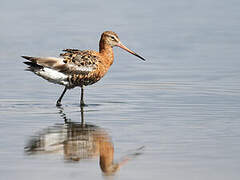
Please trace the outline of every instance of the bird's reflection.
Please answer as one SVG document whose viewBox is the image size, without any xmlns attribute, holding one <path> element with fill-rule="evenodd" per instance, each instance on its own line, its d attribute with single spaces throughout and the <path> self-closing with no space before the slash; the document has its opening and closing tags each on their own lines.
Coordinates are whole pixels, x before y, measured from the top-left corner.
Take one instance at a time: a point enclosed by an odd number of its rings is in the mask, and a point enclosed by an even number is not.
<svg viewBox="0 0 240 180">
<path fill-rule="evenodd" d="M 130 159 L 142 153 L 143 146 L 126 155 L 117 162 L 114 161 L 114 147 L 111 138 L 105 129 L 95 125 L 85 123 L 84 118 L 84 114 L 83 107 L 81 107 L 81 122 L 73 122 L 68 118 L 64 112 L 63 108 L 59 108 L 59 112 L 60 116 L 64 119 L 64 123 L 60 124 L 56 124 L 45 129 L 41 131 L 36 135 L 31 137 L 26 147 L 25 146 L 25 151 L 28 155 L 35 154 L 40 154 L 59 153 L 64 155 L 64 159 L 68 161 L 79 161 L 83 159 L 90 159 L 95 157 L 99 157 L 100 161 L 100 167 L 104 175 L 112 175 L 116 173 L 120 168 L 123 165 Z"/>
</svg>

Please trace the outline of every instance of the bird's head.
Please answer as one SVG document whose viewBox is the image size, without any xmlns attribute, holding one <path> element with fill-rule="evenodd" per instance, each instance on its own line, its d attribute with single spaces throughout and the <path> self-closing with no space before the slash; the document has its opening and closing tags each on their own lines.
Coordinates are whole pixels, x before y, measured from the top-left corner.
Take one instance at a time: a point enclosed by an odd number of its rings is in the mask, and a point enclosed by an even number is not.
<svg viewBox="0 0 240 180">
<path fill-rule="evenodd" d="M 101 41 L 105 41 L 103 42 L 106 43 L 112 47 L 117 46 L 136 56 L 141 59 L 145 61 L 145 59 L 133 51 L 129 49 L 121 43 L 121 42 L 118 36 L 115 32 L 110 31 L 107 31 L 103 32 L 101 37 Z"/>
</svg>

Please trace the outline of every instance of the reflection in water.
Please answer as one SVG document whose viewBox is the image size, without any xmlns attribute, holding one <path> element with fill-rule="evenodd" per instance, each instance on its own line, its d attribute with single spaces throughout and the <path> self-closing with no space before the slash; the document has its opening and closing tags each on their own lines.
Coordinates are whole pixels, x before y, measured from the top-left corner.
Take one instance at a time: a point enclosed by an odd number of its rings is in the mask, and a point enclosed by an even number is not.
<svg viewBox="0 0 240 180">
<path fill-rule="evenodd" d="M 108 134 L 105 129 L 95 125 L 84 123 L 84 112 L 82 107 L 81 110 L 81 122 L 72 122 L 67 117 L 62 108 L 59 108 L 59 113 L 64 120 L 64 124 L 56 124 L 41 131 L 35 136 L 31 137 L 25 149 L 25 150 L 28 155 L 41 153 L 45 154 L 54 153 L 60 153 L 64 155 L 64 159 L 68 161 L 79 161 L 82 159 L 88 159 L 100 156 L 99 157 L 100 161 L 100 167 L 102 171 L 105 175 L 112 175 L 119 170 L 119 168 L 123 165 L 129 160 L 142 153 L 143 147 L 141 147 L 126 155 L 118 162 L 114 162 L 114 147 L 111 138 Z"/>
</svg>

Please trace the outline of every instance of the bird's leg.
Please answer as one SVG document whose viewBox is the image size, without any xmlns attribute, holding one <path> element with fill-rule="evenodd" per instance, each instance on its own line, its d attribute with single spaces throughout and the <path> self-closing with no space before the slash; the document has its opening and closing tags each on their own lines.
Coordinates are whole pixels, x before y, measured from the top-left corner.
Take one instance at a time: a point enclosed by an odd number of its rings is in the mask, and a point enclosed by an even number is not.
<svg viewBox="0 0 240 180">
<path fill-rule="evenodd" d="M 81 93 L 80 106 L 85 106 L 84 99 L 83 101 L 84 91 L 83 86 L 81 86 Z"/>
<path fill-rule="evenodd" d="M 64 95 L 67 90 L 67 87 L 65 87 L 65 88 L 61 95 L 57 101 L 56 106 L 61 106 L 61 104 L 62 106 L 61 101 Z"/>
</svg>

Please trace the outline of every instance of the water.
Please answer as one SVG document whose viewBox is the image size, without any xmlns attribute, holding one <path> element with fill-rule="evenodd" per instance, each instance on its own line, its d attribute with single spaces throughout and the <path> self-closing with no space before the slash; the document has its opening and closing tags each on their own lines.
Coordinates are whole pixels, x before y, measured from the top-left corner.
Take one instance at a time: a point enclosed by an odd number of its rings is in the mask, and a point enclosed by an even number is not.
<svg viewBox="0 0 240 180">
<path fill-rule="evenodd" d="M 0 9 L 1 16 L 0 43 L 1 66 L 0 111 L 1 116 L 0 127 L 0 179 L 128 179 L 219 179 L 239 179 L 240 149 L 239 113 L 240 99 L 240 63 L 239 59 L 240 27 L 238 22 L 240 17 L 240 2 L 235 0 L 223 1 L 210 0 L 194 1 L 187 0 L 181 1 L 89 1 L 85 2 L 77 1 L 62 2 L 58 1 L 29 1 L 25 0 L 20 2 L 2 1 Z M 83 109 L 85 123 L 96 128 L 94 132 L 101 128 L 109 148 L 114 148 L 114 164 L 128 159 L 114 175 L 105 176 L 100 166 L 99 152 L 94 156 L 74 156 L 75 160 L 69 161 L 63 150 L 67 142 L 65 130 L 74 134 L 65 119 L 78 126 L 81 121 L 81 112 L 79 106 L 79 88 L 69 91 L 63 99 L 63 109 L 56 108 L 55 103 L 63 88 L 45 81 L 24 70 L 25 66 L 22 62 L 21 55 L 56 56 L 63 48 L 97 49 L 101 31 L 112 30 L 118 33 L 122 42 L 148 60 L 144 63 L 135 57 L 115 47 L 115 62 L 105 77 L 97 84 L 87 87 L 85 96 L 88 106 Z M 44 151 L 30 155 L 25 151 L 31 140 L 47 135 L 46 130 L 55 132 L 50 137 L 51 148 L 61 148 L 56 152 L 49 153 Z M 72 152 L 75 146 L 84 151 L 83 144 L 91 141 L 91 132 L 89 136 L 79 136 L 90 141 L 80 141 L 79 146 L 72 144 Z M 66 140 L 54 145 L 55 138 L 59 136 Z M 80 129 L 76 134 L 82 133 Z"/>
</svg>

